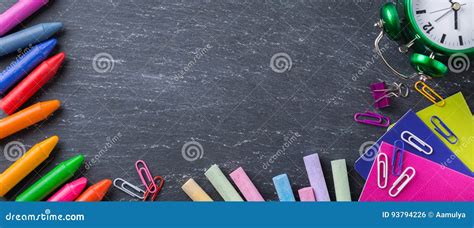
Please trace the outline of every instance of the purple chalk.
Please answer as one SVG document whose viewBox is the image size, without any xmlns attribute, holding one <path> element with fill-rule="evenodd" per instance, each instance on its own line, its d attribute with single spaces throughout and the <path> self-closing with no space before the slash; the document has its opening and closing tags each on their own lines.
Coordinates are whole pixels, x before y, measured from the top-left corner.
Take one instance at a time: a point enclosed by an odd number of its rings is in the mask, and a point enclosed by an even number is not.
<svg viewBox="0 0 474 228">
<path fill-rule="evenodd" d="M 315 193 L 316 200 L 319 201 L 330 201 L 330 199 L 327 187 L 319 158 L 318 154 L 317 153 L 303 157 L 306 169 L 310 184 L 313 189 Z"/>
</svg>

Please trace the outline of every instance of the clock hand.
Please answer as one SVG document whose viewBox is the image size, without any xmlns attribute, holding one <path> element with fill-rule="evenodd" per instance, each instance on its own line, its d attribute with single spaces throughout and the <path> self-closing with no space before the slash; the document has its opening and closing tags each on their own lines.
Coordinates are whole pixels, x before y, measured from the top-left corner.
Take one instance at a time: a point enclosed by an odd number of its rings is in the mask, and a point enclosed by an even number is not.
<svg viewBox="0 0 474 228">
<path fill-rule="evenodd" d="M 458 10 L 455 10 L 454 13 L 454 26 L 455 30 L 458 30 Z"/>
<path fill-rule="evenodd" d="M 452 9 L 452 7 L 448 7 L 446 8 L 445 8 L 437 10 L 430 12 L 430 14 L 431 14 L 443 11 Z M 460 5 L 463 6 L 467 4 L 468 3 L 465 3 L 463 4 Z"/>
<path fill-rule="evenodd" d="M 450 10 L 448 11 L 439 17 L 440 18 L 435 19 L 435 22 L 437 22 L 445 16 L 450 13 L 454 11 Z"/>
</svg>

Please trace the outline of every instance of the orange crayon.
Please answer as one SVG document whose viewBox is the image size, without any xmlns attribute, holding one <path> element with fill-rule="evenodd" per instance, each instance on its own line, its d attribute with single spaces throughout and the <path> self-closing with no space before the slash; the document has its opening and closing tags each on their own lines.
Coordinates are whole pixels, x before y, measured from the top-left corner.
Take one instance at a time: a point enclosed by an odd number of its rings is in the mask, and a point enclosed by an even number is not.
<svg viewBox="0 0 474 228">
<path fill-rule="evenodd" d="M 78 202 L 92 202 L 101 201 L 107 192 L 110 187 L 112 183 L 112 181 L 108 179 L 105 179 L 91 186 L 80 195 L 76 200 Z"/>
<path fill-rule="evenodd" d="M 53 136 L 35 145 L 26 153 L 19 159 L 14 163 L 4 172 L 0 174 L 0 196 L 3 196 L 23 179 L 45 160 L 47 159 L 59 140 L 58 136 Z"/>
<path fill-rule="evenodd" d="M 17 132 L 28 127 L 33 125 L 45 119 L 49 116 L 60 107 L 60 100 L 52 100 L 50 101 L 40 102 L 33 105 L 0 120 L 0 139 L 4 138 Z"/>
</svg>

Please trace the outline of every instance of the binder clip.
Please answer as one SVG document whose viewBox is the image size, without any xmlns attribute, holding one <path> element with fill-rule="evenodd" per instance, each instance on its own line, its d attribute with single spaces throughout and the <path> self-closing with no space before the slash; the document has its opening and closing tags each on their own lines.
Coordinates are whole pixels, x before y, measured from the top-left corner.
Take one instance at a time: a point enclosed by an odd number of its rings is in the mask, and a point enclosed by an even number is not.
<svg viewBox="0 0 474 228">
<path fill-rule="evenodd" d="M 435 126 L 434 130 L 443 137 L 451 144 L 455 144 L 458 142 L 458 138 L 439 117 L 434 115 L 434 116 L 431 117 L 431 123 Z"/>
<path fill-rule="evenodd" d="M 395 197 L 399 195 L 402 190 L 406 187 L 408 183 L 412 180 L 416 173 L 415 169 L 412 167 L 407 167 L 403 172 L 395 181 L 391 187 L 389 191 L 389 194 L 391 197 Z M 411 173 L 412 174 L 407 174 L 410 169 Z M 394 193 L 393 190 L 396 190 Z"/>
<path fill-rule="evenodd" d="M 410 91 L 409 89 L 405 84 L 401 83 L 397 83 L 395 82 L 387 87 L 385 82 L 378 82 L 370 84 L 370 88 L 372 93 L 373 98 L 375 99 L 374 106 L 375 108 L 379 109 L 384 108 L 390 106 L 390 97 L 408 97 Z"/>
<path fill-rule="evenodd" d="M 416 90 L 426 98 L 437 106 L 442 107 L 445 105 L 445 100 L 436 92 L 424 82 L 422 81 L 417 81 L 414 86 Z"/>
<path fill-rule="evenodd" d="M 368 111 L 364 113 L 357 113 L 354 115 L 354 119 L 356 122 L 365 124 L 377 126 L 382 127 L 388 127 L 390 124 L 390 118 L 389 118 L 373 112 Z"/>
</svg>

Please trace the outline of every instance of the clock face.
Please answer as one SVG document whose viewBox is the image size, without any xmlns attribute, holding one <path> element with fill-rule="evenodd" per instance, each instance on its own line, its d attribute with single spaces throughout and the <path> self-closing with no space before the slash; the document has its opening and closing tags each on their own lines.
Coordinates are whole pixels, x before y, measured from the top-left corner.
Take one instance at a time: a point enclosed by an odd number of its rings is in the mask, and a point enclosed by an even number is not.
<svg viewBox="0 0 474 228">
<path fill-rule="evenodd" d="M 474 47 L 474 0 L 412 0 L 411 10 L 416 24 L 423 33 L 425 37 L 437 45 L 450 50 L 462 50 L 472 48 Z"/>
</svg>

